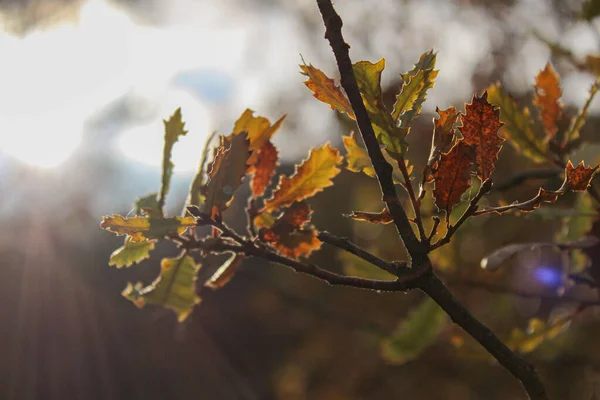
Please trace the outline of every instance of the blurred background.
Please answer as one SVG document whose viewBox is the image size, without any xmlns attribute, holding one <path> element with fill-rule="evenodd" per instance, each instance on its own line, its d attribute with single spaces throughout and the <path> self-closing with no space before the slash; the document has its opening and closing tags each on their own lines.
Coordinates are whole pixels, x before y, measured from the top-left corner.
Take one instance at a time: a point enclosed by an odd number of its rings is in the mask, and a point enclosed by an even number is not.
<svg viewBox="0 0 600 400">
<path fill-rule="evenodd" d="M 337 71 L 314 0 L 271 0 L 1 0 L 0 7 L 0 398 L 10 399 L 524 399 L 518 383 L 449 322 L 440 330 L 438 340 L 415 359 L 396 364 L 382 355 L 381 343 L 422 299 L 422 294 L 380 294 L 345 288 L 333 288 L 281 268 L 256 261 L 248 262 L 229 285 L 218 291 L 202 290 L 203 301 L 182 325 L 169 310 L 149 307 L 139 310 L 119 294 L 129 280 L 151 282 L 158 272 L 160 256 L 175 256 L 177 249 L 161 243 L 151 259 L 122 271 L 108 266 L 109 255 L 123 240 L 97 227 L 102 215 L 130 212 L 134 198 L 159 189 L 163 121 L 180 105 L 189 132 L 174 149 L 176 172 L 167 204 L 170 214 L 180 213 L 206 138 L 214 129 L 227 134 L 246 107 L 274 121 L 287 112 L 287 119 L 275 140 L 282 157 L 281 170 L 289 172 L 315 146 L 328 141 L 342 150 L 341 136 L 356 128 L 310 95 L 298 70 L 303 58 L 333 77 Z M 354 61 L 387 59 L 383 80 L 387 100 L 393 101 L 402 73 L 409 70 L 423 52 L 435 48 L 440 74 L 408 139 L 417 175 L 428 156 L 434 109 L 459 108 L 497 80 L 517 99 L 530 99 L 534 77 L 550 59 L 560 74 L 565 108 L 571 115 L 584 103 L 594 76 L 553 58 L 548 47 L 533 35 L 533 31 L 570 49 L 579 58 L 600 52 L 600 21 L 578 19 L 581 1 L 545 0 L 489 1 L 485 0 L 345 0 L 337 3 Z M 547 318 L 567 303 L 552 299 L 557 281 L 535 272 L 531 259 L 516 259 L 516 265 L 493 274 L 479 269 L 480 258 L 504 244 L 552 239 L 562 227 L 559 218 L 489 217 L 473 220 L 435 260 L 442 271 L 545 294 L 545 298 L 525 298 L 455 281 L 451 288 L 476 316 L 506 339 L 514 327 L 524 329 L 530 317 Z M 556 399 L 589 399 L 600 395 L 600 315 L 593 306 L 574 317 L 568 330 L 528 354 Z M 389 260 L 405 258 L 393 227 L 349 221 L 340 214 L 355 210 L 378 211 L 382 208 L 376 182 L 345 170 L 335 179 L 336 185 L 311 199 L 315 226 L 349 238 Z M 494 173 L 499 182 L 532 165 L 506 144 Z M 540 184 L 555 188 L 560 180 L 536 181 L 490 196 L 489 202 L 523 200 L 536 193 Z M 361 270 L 332 249 L 325 246 L 312 258 L 333 271 Z M 600 102 L 594 102 L 582 137 L 589 143 L 598 141 Z M 245 218 L 241 201 L 225 215 L 230 225 L 243 229 Z M 555 272 L 553 254 L 534 257 Z M 600 147 L 588 146 L 586 162 L 596 162 Z M 569 207 L 576 201 L 567 195 L 562 206 Z M 595 291 L 579 293 L 595 300 Z"/>
</svg>

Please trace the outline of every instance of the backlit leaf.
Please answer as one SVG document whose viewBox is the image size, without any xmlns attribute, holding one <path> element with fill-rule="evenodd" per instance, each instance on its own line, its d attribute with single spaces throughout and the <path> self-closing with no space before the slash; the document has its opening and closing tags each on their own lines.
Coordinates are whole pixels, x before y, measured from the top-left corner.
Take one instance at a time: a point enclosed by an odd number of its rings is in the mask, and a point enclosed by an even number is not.
<svg viewBox="0 0 600 400">
<path fill-rule="evenodd" d="M 244 255 L 240 254 L 233 254 L 230 258 L 226 260 L 223 264 L 212 276 L 204 285 L 213 289 L 217 289 L 221 288 L 231 281 L 237 271 L 239 266 L 245 257 Z"/>
<path fill-rule="evenodd" d="M 333 185 L 332 178 L 339 174 L 340 170 L 338 166 L 343 159 L 339 154 L 338 150 L 331 148 L 328 143 L 317 149 L 311 149 L 308 159 L 304 161 L 301 165 L 296 167 L 295 173 L 290 177 L 281 176 L 278 185 L 271 198 L 265 201 L 265 207 L 269 212 L 278 208 L 288 206 L 295 202 L 308 198 L 321 191 L 326 187 Z"/>
<path fill-rule="evenodd" d="M 263 241 L 269 243 L 285 256 L 296 259 L 301 256 L 308 256 L 311 252 L 320 248 L 321 242 L 317 237 L 317 233 L 312 227 L 307 225 L 310 220 L 312 211 L 306 202 L 296 202 L 284 210 L 278 218 L 274 218 L 270 213 L 265 212 L 268 216 L 259 217 L 255 219 L 256 226 L 260 227 L 259 234 L 259 238 Z"/>
<path fill-rule="evenodd" d="M 534 162 L 539 163 L 547 161 L 546 154 L 547 148 L 547 144 L 542 138 L 538 138 L 533 129 L 529 110 L 526 108 L 520 109 L 511 97 L 503 91 L 499 84 L 491 85 L 487 90 L 488 98 L 490 103 L 500 108 L 500 121 L 505 124 L 502 127 L 502 134 L 514 148 Z"/>
<path fill-rule="evenodd" d="M 313 96 L 319 100 L 330 105 L 331 109 L 336 109 L 342 113 L 347 113 L 350 118 L 355 119 L 354 113 L 346 96 L 340 87 L 335 84 L 334 80 L 327 77 L 323 72 L 309 64 L 310 65 L 299 65 L 302 71 L 301 73 L 309 78 L 303 83 L 313 92 Z"/>
<path fill-rule="evenodd" d="M 416 358 L 425 350 L 436 342 L 438 336 L 447 322 L 447 317 L 443 310 L 430 298 L 426 298 L 417 308 L 413 309 L 406 319 L 402 321 L 392 334 L 381 343 L 381 348 L 383 356 L 388 362 L 398 365 L 408 362 Z"/>
<path fill-rule="evenodd" d="M 237 134 L 227 139 L 223 140 L 223 144 L 219 147 L 213 160 L 209 168 L 209 181 L 202 190 L 205 200 L 201 207 L 202 212 L 214 218 L 221 218 L 222 212 L 225 211 L 233 199 L 234 193 L 241 183 L 249 168 L 248 161 L 252 153 L 249 149 L 250 143 L 245 134 Z"/>
<path fill-rule="evenodd" d="M 561 115 L 562 105 L 559 101 L 562 94 L 560 87 L 560 78 L 549 62 L 548 62 L 543 70 L 537 75 L 534 87 L 535 91 L 534 104 L 539 108 L 540 112 L 541 121 L 546 133 L 550 137 L 554 137 L 558 129 L 556 124 Z"/>
<path fill-rule="evenodd" d="M 147 195 L 137 199 L 135 202 L 135 211 L 136 215 L 143 215 L 160 216 L 162 215 L 162 211 L 159 206 L 158 199 L 158 193 L 151 193 Z"/>
<path fill-rule="evenodd" d="M 457 121 L 459 114 L 453 106 L 445 110 L 441 110 L 436 107 L 436 111 L 440 117 L 436 119 L 434 117 L 434 129 L 430 153 L 427 165 L 430 167 L 434 167 L 441 154 L 447 152 L 455 136 L 454 126 Z"/>
<path fill-rule="evenodd" d="M 386 147 L 387 152 L 393 157 L 396 158 L 405 152 L 407 147 L 405 140 L 404 141 L 407 131 L 397 127 L 395 122 L 392 116 L 385 106 L 383 102 L 381 86 L 381 74 L 385 66 L 385 61 L 382 57 L 380 61 L 374 64 L 367 61 L 361 61 L 354 64 L 353 69 L 364 104 L 369 114 L 374 132 L 380 144 Z"/>
<path fill-rule="evenodd" d="M 160 274 L 154 282 L 148 286 L 143 287 L 141 283 L 133 284 L 129 283 L 122 294 L 139 307 L 143 307 L 146 304 L 160 305 L 171 309 L 177 314 L 179 323 L 184 321 L 192 311 L 194 306 L 200 302 L 200 298 L 196 293 L 196 275 L 201 266 L 200 264 L 196 264 L 193 258 L 187 255 L 183 255 L 176 258 L 164 258 L 161 263 L 161 270 Z"/>
<path fill-rule="evenodd" d="M 258 151 L 256 164 L 251 167 L 248 173 L 252 175 L 250 185 L 253 197 L 258 197 L 262 196 L 269 185 L 278 165 L 278 152 L 275 146 L 268 140 Z"/>
<path fill-rule="evenodd" d="M 442 154 L 437 168 L 433 174 L 435 182 L 435 187 L 433 191 L 436 206 L 440 210 L 444 210 L 448 216 L 452 209 L 460 200 L 461 195 L 470 187 L 470 171 L 474 159 L 473 148 L 462 141 L 457 142 L 448 154 Z"/>
<path fill-rule="evenodd" d="M 402 75 L 403 84 L 397 97 L 392 114 L 393 119 L 398 123 L 401 128 L 405 129 L 407 133 L 411 122 L 421 112 L 421 107 L 426 98 L 427 91 L 434 86 L 435 79 L 439 71 L 434 70 L 436 59 L 436 54 L 432 51 L 422 54 L 419 61 L 412 70 L 407 73 Z"/>
<path fill-rule="evenodd" d="M 168 234 L 176 234 L 181 235 L 190 227 L 194 227 L 196 224 L 193 217 L 177 217 L 169 218 L 140 216 L 128 218 L 116 214 L 111 216 L 104 216 L 100 226 L 102 228 L 118 235 L 128 235 L 130 242 L 140 242 L 149 239 L 158 239 L 162 238 Z"/>
<path fill-rule="evenodd" d="M 278 120 L 272 125 L 268 119 L 260 116 L 256 117 L 253 116 L 254 111 L 247 108 L 235 123 L 232 134 L 239 135 L 246 131 L 247 137 L 250 142 L 250 150 L 252 151 L 260 149 L 266 142 L 270 140 L 279 129 L 286 117 L 285 115 Z M 255 159 L 251 159 L 248 164 L 255 165 Z"/>
<path fill-rule="evenodd" d="M 485 93 L 480 97 L 474 95 L 472 103 L 466 105 L 466 113 L 462 118 L 462 125 L 459 129 L 463 136 L 463 143 L 474 147 L 476 157 L 475 161 L 477 166 L 477 175 L 483 183 L 489 178 L 495 168 L 495 164 L 504 139 L 498 136 L 498 131 L 502 125 L 500 121 L 500 111 L 487 102 L 487 92 L 483 92 Z"/>
<path fill-rule="evenodd" d="M 375 178 L 376 174 L 369 156 L 366 149 L 358 145 L 353 132 L 348 136 L 343 136 L 342 138 L 347 152 L 346 157 L 347 165 L 347 169 L 353 172 L 362 172 L 370 177 Z M 384 157 L 393 168 L 393 172 L 392 175 L 394 183 L 400 184 L 404 182 L 404 179 L 396 161 L 391 158 L 386 152 L 383 152 Z M 412 170 L 412 166 L 405 159 L 408 173 L 410 174 Z"/>
<path fill-rule="evenodd" d="M 506 344 L 509 348 L 522 354 L 530 353 L 538 347 L 546 340 L 552 339 L 565 330 L 571 319 L 563 317 L 556 320 L 549 324 L 537 318 L 531 319 L 526 330 L 524 331 L 517 328 L 514 328 Z"/>
<path fill-rule="evenodd" d="M 525 212 L 529 212 L 539 207 L 543 202 L 554 203 L 560 195 L 570 191 L 583 191 L 587 189 L 594 174 L 598 167 L 585 167 L 582 161 L 577 167 L 573 167 L 572 163 L 569 161 L 565 169 L 565 178 L 560 188 L 555 191 L 551 191 L 541 188 L 539 189 L 538 193 L 534 198 L 522 203 L 515 202 L 509 205 L 498 207 L 489 207 L 476 212 L 475 215 L 479 215 L 492 212 L 500 214 L 507 211 L 515 209 Z"/>
<path fill-rule="evenodd" d="M 172 150 L 179 137 L 184 135 L 188 132 L 184 128 L 184 123 L 182 120 L 181 110 L 179 107 L 168 120 L 163 120 L 165 129 L 162 168 L 162 177 L 160 194 L 158 200 L 159 209 L 162 211 L 166 195 L 169 191 L 169 187 L 174 165 L 171 160 Z"/>
<path fill-rule="evenodd" d="M 138 263 L 145 259 L 150 257 L 150 251 L 154 249 L 155 245 L 154 241 L 148 240 L 137 242 L 133 242 L 126 238 L 124 245 L 114 251 L 111 255 L 109 261 L 109 265 L 112 265 L 118 268 L 128 267 L 135 263 Z"/>
<path fill-rule="evenodd" d="M 354 211 L 350 214 L 345 215 L 343 216 L 349 217 L 355 220 L 361 221 L 365 221 L 373 223 L 378 223 L 387 224 L 393 222 L 393 218 L 385 207 L 381 212 L 377 213 L 366 212 Z"/>
</svg>

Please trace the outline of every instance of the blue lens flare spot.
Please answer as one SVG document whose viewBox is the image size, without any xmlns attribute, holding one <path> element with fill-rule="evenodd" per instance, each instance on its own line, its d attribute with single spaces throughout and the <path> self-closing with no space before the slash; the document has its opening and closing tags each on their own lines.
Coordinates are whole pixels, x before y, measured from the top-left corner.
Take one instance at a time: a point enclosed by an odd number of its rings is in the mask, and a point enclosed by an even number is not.
<svg viewBox="0 0 600 400">
<path fill-rule="evenodd" d="M 545 267 L 539 267 L 535 269 L 534 274 L 535 278 L 540 282 L 546 285 L 553 286 L 558 286 L 561 282 L 561 272 L 555 268 Z"/>
</svg>

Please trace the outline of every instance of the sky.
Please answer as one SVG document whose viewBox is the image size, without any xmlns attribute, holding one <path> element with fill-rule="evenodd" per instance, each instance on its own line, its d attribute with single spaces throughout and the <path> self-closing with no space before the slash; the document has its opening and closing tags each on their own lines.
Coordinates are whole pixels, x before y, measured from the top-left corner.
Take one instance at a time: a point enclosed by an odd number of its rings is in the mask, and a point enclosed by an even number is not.
<svg viewBox="0 0 600 400">
<path fill-rule="evenodd" d="M 274 120 L 281 114 L 268 115 L 274 98 L 311 98 L 297 69 L 302 57 L 335 77 L 335 66 L 321 32 L 308 31 L 297 17 L 299 11 L 318 18 L 316 8 L 303 1 L 292 7 L 243 8 L 244 2 L 219 2 L 184 0 L 155 1 L 153 12 L 157 17 L 152 24 L 135 17 L 135 11 L 121 9 L 103 0 L 84 1 L 77 18 L 40 28 L 20 37 L 6 32 L 0 36 L 0 156 L 13 158 L 35 168 L 48 169 L 59 167 L 76 152 L 90 123 L 109 106 L 117 102 L 127 109 L 128 121 L 115 128 L 116 135 L 106 135 L 116 153 L 135 163 L 159 166 L 162 141 L 162 121 L 181 106 L 189 133 L 175 149 L 174 160 L 177 170 L 194 171 L 204 139 L 214 129 L 226 131 L 247 106 Z M 470 78 L 474 69 L 485 67 L 493 50 L 503 43 L 506 26 L 478 8 L 461 3 L 412 0 L 400 9 L 394 1 L 366 2 L 351 0 L 338 4 L 354 57 L 374 61 L 386 55 L 388 66 L 383 78 L 384 84 L 397 79 L 397 71 L 409 70 L 421 53 L 433 47 L 438 53 L 439 77 L 425 107 L 425 112 L 470 100 L 473 89 Z M 510 91 L 525 91 L 549 57 L 548 48 L 526 34 L 534 27 L 552 39 L 558 38 L 578 55 L 597 50 L 598 42 L 589 26 L 575 25 L 561 32 L 545 1 L 522 0 L 506 12 L 506 21 L 524 37 L 503 79 Z M 304 125 L 306 149 L 279 141 L 284 159 L 298 159 L 305 155 L 309 147 L 324 142 L 335 121 L 327 106 L 314 102 L 290 111 Z M 563 78 L 564 103 L 581 105 L 592 78 L 583 74 L 572 72 Z M 401 24 L 408 34 L 389 40 L 394 24 Z M 363 26 L 373 26 L 376 17 L 378 30 L 363 31 Z"/>
</svg>

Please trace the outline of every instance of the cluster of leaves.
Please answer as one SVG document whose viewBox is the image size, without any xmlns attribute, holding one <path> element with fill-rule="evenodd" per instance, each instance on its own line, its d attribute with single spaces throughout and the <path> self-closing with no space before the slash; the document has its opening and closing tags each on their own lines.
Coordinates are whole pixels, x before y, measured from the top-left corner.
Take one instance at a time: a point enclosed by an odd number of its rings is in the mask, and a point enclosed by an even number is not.
<svg viewBox="0 0 600 400">
<path fill-rule="evenodd" d="M 423 54 L 413 68 L 401 76 L 402 83 L 391 111 L 384 105 L 381 82 L 385 59 L 375 63 L 361 61 L 354 64 L 353 69 L 364 104 L 369 114 L 376 137 L 393 169 L 393 181 L 408 193 L 414 213 L 411 221 L 420 240 L 432 251 L 448 243 L 455 232 L 468 218 L 493 213 L 500 214 L 508 211 L 531 212 L 544 203 L 553 203 L 564 193 L 586 191 L 597 167 L 587 167 L 581 162 L 574 165 L 565 157 L 580 144 L 579 134 L 595 91 L 595 85 L 587 103 L 566 129 L 561 130 L 559 120 L 564 117 L 559 76 L 549 64 L 536 76 L 533 118 L 528 108 L 522 108 L 496 83 L 480 95 L 475 95 L 462 113 L 451 107 L 445 110 L 436 109 L 438 116 L 433 122 L 431 151 L 418 180 L 407 157 L 408 147 L 406 138 L 439 72 L 435 70 L 436 54 L 431 51 Z M 160 275 L 149 285 L 129 284 L 122 294 L 140 307 L 147 303 L 164 306 L 175 311 L 180 321 L 184 320 L 200 300 L 196 280 L 201 264 L 191 255 L 196 251 L 199 255 L 228 253 L 229 257 L 203 285 L 217 289 L 229 282 L 244 259 L 260 250 L 292 260 L 307 257 L 321 246 L 317 230 L 311 224 L 312 210 L 306 200 L 333 184 L 332 179 L 339 174 L 344 157 L 328 143 L 311 151 L 290 176 L 282 175 L 273 183 L 278 163 L 278 152 L 272 140 L 286 116 L 273 123 L 247 109 L 237 120 L 230 134 L 220 136 L 213 149 L 207 144 L 181 216 L 166 217 L 164 207 L 173 169 L 171 152 L 179 137 L 187 133 L 179 108 L 165 123 L 165 142 L 160 190 L 135 201 L 135 216 L 105 216 L 100 227 L 125 237 L 125 244 L 111 254 L 110 265 L 128 267 L 149 257 L 157 241 L 167 239 L 178 243 L 183 250 L 177 257 L 162 259 Z M 506 140 L 534 163 L 546 162 L 564 169 L 564 183 L 556 190 L 540 188 L 537 195 L 525 201 L 483 208 L 478 208 L 478 201 L 491 190 L 495 164 Z M 384 353 L 392 361 L 401 363 L 411 359 L 434 341 L 446 322 L 445 314 L 430 299 L 412 313 L 383 345 Z M 344 91 L 322 71 L 311 65 L 301 65 L 301 73 L 307 77 L 305 84 L 317 99 L 354 120 L 354 112 Z M 249 180 L 250 190 L 246 211 L 248 216 L 247 237 L 226 228 L 223 218 L 246 176 Z M 368 153 L 351 133 L 344 138 L 346 169 L 375 178 L 375 171 Z M 373 223 L 389 223 L 393 219 L 385 207 L 381 212 L 355 211 L 347 215 L 353 219 Z M 420 214 L 421 204 L 429 192 L 438 212 L 424 223 Z M 451 217 L 457 205 L 468 201 L 469 205 L 459 216 Z M 502 252 L 502 261 L 524 248 L 516 247 Z M 199 237 L 199 227 L 213 226 L 212 233 Z M 561 249 L 568 251 L 589 247 L 570 244 Z M 413 180 L 420 182 L 418 193 L 413 188 Z M 473 187 L 479 190 L 474 197 L 468 191 Z M 528 339 L 527 335 L 514 334 L 515 338 Z"/>
</svg>

